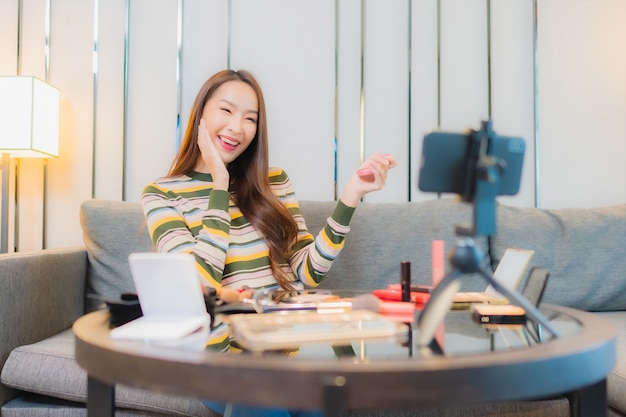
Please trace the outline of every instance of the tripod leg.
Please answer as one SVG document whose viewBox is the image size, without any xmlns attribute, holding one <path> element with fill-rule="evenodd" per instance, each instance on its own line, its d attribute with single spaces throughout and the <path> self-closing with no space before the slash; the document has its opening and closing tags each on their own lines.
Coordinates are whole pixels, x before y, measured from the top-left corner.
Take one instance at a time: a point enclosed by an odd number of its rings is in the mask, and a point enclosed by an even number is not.
<svg viewBox="0 0 626 417">
<path fill-rule="evenodd" d="M 416 342 L 420 352 L 428 351 L 435 354 L 442 354 L 443 350 L 434 339 L 437 329 L 442 322 L 449 311 L 454 299 L 454 296 L 460 287 L 461 284 L 459 279 L 462 271 L 455 269 L 446 275 L 433 290 L 427 302 L 419 316 L 417 323 L 418 333 Z"/>
<path fill-rule="evenodd" d="M 495 280 L 490 272 L 483 268 L 479 268 L 479 273 L 501 294 L 507 298 L 513 304 L 523 308 L 525 311 L 527 316 L 533 320 L 536 323 L 540 324 L 551 333 L 554 337 L 558 337 L 558 333 L 547 319 L 539 310 L 520 294 L 505 287 Z"/>
</svg>

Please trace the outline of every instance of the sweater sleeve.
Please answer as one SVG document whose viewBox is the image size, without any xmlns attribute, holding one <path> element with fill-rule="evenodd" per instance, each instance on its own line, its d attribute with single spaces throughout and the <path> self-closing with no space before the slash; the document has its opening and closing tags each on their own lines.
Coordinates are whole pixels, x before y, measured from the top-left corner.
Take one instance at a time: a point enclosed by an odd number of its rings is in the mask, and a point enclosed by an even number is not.
<svg viewBox="0 0 626 417">
<path fill-rule="evenodd" d="M 212 288 L 220 288 L 229 241 L 230 217 L 228 211 L 229 197 L 228 192 L 221 190 L 210 190 L 208 207 L 195 207 L 175 193 L 171 192 L 157 184 L 152 184 L 144 189 L 141 201 L 150 235 L 158 252 L 179 253 L 192 253 L 196 259 L 196 265 L 200 274 Z"/>
<path fill-rule="evenodd" d="M 291 259 L 291 265 L 297 277 L 306 285 L 312 287 L 318 286 L 331 267 L 334 260 L 339 254 L 344 246 L 346 236 L 350 229 L 349 225 L 354 209 L 344 205 L 340 200 L 332 214 L 328 219 L 325 225 L 315 238 L 307 231 L 308 238 L 301 232 L 294 253 Z M 301 227 L 306 230 L 304 219 L 300 216 Z"/>
<path fill-rule="evenodd" d="M 339 201 L 321 231 L 314 237 L 308 230 L 304 219 L 300 211 L 300 207 L 287 174 L 281 171 L 283 177 L 281 199 L 296 221 L 299 231 L 293 254 L 290 260 L 290 266 L 296 277 L 305 285 L 311 287 L 318 286 L 331 267 L 333 262 L 341 251 L 345 243 L 345 239 L 350 229 L 349 224 L 355 209 L 346 205 Z"/>
</svg>

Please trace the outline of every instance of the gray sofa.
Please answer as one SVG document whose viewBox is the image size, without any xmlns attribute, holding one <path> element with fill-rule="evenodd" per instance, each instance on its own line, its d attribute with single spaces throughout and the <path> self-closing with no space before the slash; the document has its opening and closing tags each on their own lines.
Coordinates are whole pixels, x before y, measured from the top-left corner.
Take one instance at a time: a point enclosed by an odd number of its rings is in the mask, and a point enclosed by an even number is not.
<svg viewBox="0 0 626 417">
<path fill-rule="evenodd" d="M 84 233 L 84 247 L 0 255 L 0 361 L 1 373 L 0 400 L 2 417 L 23 416 L 85 416 L 86 375 L 73 359 L 73 336 L 70 329 L 72 322 L 85 313 L 101 307 L 101 302 L 91 295 L 118 297 L 121 292 L 133 291 L 127 260 L 128 253 L 152 250 L 140 206 L 135 203 L 89 200 L 81 206 L 80 219 Z M 626 205 L 592 209 L 546 210 L 512 207 L 499 204 L 497 210 L 498 233 L 490 238 L 480 237 L 476 241 L 489 256 L 492 265 L 496 266 L 506 247 L 535 249 L 532 266 L 542 266 L 551 272 L 544 302 L 596 312 L 614 323 L 618 329 L 618 364 L 608 379 L 609 415 L 626 417 Z M 357 208 L 345 248 L 322 285 L 326 288 L 345 288 L 374 289 L 399 280 L 400 261 L 411 260 L 413 282 L 429 283 L 430 278 L 430 247 L 432 239 L 443 239 L 448 250 L 456 241 L 454 226 L 470 223 L 472 217 L 471 206 L 448 198 L 420 203 L 363 203 Z M 396 411 L 393 416 L 569 416 L 569 404 L 563 397 L 522 402 L 451 407 L 444 404 L 434 409 Z M 211 415 L 198 400 L 142 391 L 126 387 L 117 387 L 118 416 L 188 415 Z M 334 202 L 301 201 L 301 208 L 310 230 L 317 233 L 334 206 Z M 463 290 L 480 290 L 486 284 L 475 276 L 464 277 Z M 374 416 L 390 414 L 371 411 L 363 414 Z"/>
</svg>

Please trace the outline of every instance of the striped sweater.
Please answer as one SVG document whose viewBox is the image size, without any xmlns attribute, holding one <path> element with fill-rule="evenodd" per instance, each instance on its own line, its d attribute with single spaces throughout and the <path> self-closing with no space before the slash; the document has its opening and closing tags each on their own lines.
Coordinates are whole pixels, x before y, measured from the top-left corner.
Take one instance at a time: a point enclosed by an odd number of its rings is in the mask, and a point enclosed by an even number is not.
<svg viewBox="0 0 626 417">
<path fill-rule="evenodd" d="M 158 252 L 181 252 L 193 254 L 200 274 L 209 286 L 216 288 L 223 286 L 237 289 L 245 285 L 255 289 L 278 285 L 270 268 L 269 251 L 262 237 L 243 215 L 225 190 L 213 190 L 211 175 L 191 171 L 188 175 L 162 178 L 144 188 L 141 202 L 151 237 Z M 324 227 L 315 238 L 307 229 L 289 178 L 281 168 L 272 168 L 269 173 L 270 189 L 290 211 L 299 228 L 295 250 L 288 262 L 280 266 L 294 282 L 296 288 L 317 287 L 331 266 L 332 262 L 342 249 L 354 209 L 339 202 Z"/>
</svg>

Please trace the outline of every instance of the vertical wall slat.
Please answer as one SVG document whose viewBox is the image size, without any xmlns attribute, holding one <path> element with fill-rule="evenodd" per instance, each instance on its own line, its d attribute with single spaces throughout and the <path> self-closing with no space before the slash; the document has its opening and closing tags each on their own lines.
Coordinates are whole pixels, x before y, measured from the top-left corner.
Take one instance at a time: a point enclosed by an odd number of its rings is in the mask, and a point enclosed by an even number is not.
<svg viewBox="0 0 626 417">
<path fill-rule="evenodd" d="M 523 169 L 520 192 L 516 196 L 500 198 L 503 203 L 522 205 L 533 200 L 534 192 L 534 122 L 533 118 L 534 104 L 533 55 L 533 6 L 531 1 L 520 2 L 516 0 L 491 1 L 491 47 L 492 117 L 494 121 L 493 127 L 497 134 L 524 138 L 526 145 L 525 161 Z"/>
<path fill-rule="evenodd" d="M 43 245 L 42 239 L 44 224 L 44 203 L 43 199 L 44 191 L 44 175 L 43 160 L 37 159 L 21 158 L 16 164 L 16 196 L 17 204 L 15 215 L 10 217 L 16 219 L 15 229 L 11 236 L 18 251 L 30 251 L 41 249 Z M 42 0 L 22 0 L 21 43 L 20 60 L 20 75 L 32 75 L 49 82 L 46 78 L 46 1 Z"/>
<path fill-rule="evenodd" d="M 365 196 L 366 201 L 408 201 L 409 153 L 409 124 L 408 120 L 409 102 L 408 22 L 409 9 L 407 1 L 368 0 L 365 4 L 365 26 L 364 75 L 365 103 L 365 158 L 376 152 L 393 154 L 398 159 L 398 166 L 387 176 L 387 184 L 383 190 Z"/>
<path fill-rule="evenodd" d="M 413 1 L 412 8 L 412 62 L 411 66 L 412 70 L 411 125 L 411 152 L 412 163 L 410 175 L 413 182 L 412 201 L 421 201 L 434 198 L 432 193 L 424 193 L 419 191 L 417 187 L 418 174 L 420 166 L 423 136 L 429 131 L 437 129 L 438 125 L 438 80 L 439 76 L 437 35 L 438 31 L 438 0 L 431 0 L 423 1 Z"/>
<path fill-rule="evenodd" d="M 626 114 L 626 27 L 626 3 L 618 0 L 608 0 L 595 2 L 573 1 L 564 6 L 559 0 L 542 0 L 539 4 L 539 70 L 542 176 L 541 199 L 545 207 L 579 207 L 600 206 L 626 202 L 626 124 L 623 119 Z"/>
<path fill-rule="evenodd" d="M 362 0 L 337 0 L 338 11 L 337 38 L 337 110 L 336 122 L 337 134 L 337 198 L 341 197 L 345 185 L 348 179 L 360 165 L 360 138 L 361 134 L 360 117 L 361 84 L 362 50 L 361 27 Z"/>
<path fill-rule="evenodd" d="M 93 70 L 97 71 L 95 98 L 94 179 L 94 188 L 93 193 L 96 198 L 118 200 L 122 199 L 123 181 L 124 135 L 124 64 L 125 52 L 124 48 L 125 0 L 99 0 L 99 9 L 96 14 L 98 26 L 97 67 Z"/>
<path fill-rule="evenodd" d="M 489 95 L 488 74 L 487 27 L 486 4 L 485 0 L 441 0 L 441 80 L 441 128 L 447 130 L 463 131 L 469 128 L 480 128 L 480 121 L 488 117 L 488 101 Z"/>
<path fill-rule="evenodd" d="M 9 0 L 0 0 L 0 37 L 3 41 L 0 44 L 0 75 L 16 75 L 18 70 L 18 12 L 19 1 Z M 7 233 L 7 242 L 10 253 L 15 246 L 14 238 L 15 234 L 15 223 L 11 220 L 15 218 L 15 205 L 8 202 L 15 202 L 15 186 L 14 175 L 7 174 L 6 182 L 8 185 L 7 220 L 8 218 Z M 15 160 L 9 160 L 9 173 L 15 173 Z M 5 181 L 0 181 L 0 195 L 2 195 L 2 185 Z M 5 232 L 0 229 L 0 234 Z"/>
<path fill-rule="evenodd" d="M 334 199 L 334 98 L 335 90 L 334 69 L 335 9 L 334 0 L 327 0 L 312 2 L 304 0 L 271 0 L 255 3 L 233 0 L 231 65 L 235 69 L 245 68 L 252 71 L 261 83 L 266 101 L 270 139 L 270 165 L 282 167 L 290 175 L 299 198 L 329 200 Z M 266 13 L 267 9 L 281 13 Z"/>
<path fill-rule="evenodd" d="M 45 56 L 46 0 L 22 0 L 21 45 L 21 61 L 20 65 L 21 69 L 21 75 L 34 75 L 45 81 Z"/>
<path fill-rule="evenodd" d="M 229 0 L 208 1 L 202 0 L 184 0 L 183 5 L 182 65 L 181 80 L 182 93 L 181 98 L 181 116 L 180 125 L 181 140 L 186 130 L 191 106 L 202 84 L 214 73 L 227 67 L 228 32 L 229 28 L 228 4 Z"/>
<path fill-rule="evenodd" d="M 93 28 L 94 5 L 92 1 L 55 0 L 51 2 L 50 83 L 60 89 L 60 113 L 59 158 L 51 158 L 48 163 L 47 246 L 52 248 L 75 245 L 82 242 L 82 233 L 78 219 L 79 208 L 83 201 L 91 197 L 92 187 L 93 121 Z"/>
<path fill-rule="evenodd" d="M 127 168 L 125 181 L 126 201 L 139 201 L 143 188 L 149 183 L 166 174 L 176 151 L 177 84 L 176 75 L 178 2 L 164 0 L 131 0 L 130 6 L 128 84 L 127 145 L 125 152 Z"/>
<path fill-rule="evenodd" d="M 0 0 L 0 38 L 3 42 L 0 42 L 0 74 L 5 75 L 17 75 L 18 39 L 18 11 L 19 1 L 13 0 Z"/>
</svg>

